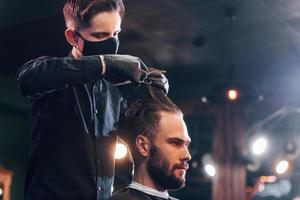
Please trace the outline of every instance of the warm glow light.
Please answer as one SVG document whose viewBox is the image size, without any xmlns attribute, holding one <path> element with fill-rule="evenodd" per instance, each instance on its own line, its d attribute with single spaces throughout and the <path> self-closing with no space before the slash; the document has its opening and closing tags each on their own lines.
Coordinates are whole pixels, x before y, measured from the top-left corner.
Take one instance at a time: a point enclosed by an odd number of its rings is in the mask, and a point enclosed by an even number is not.
<svg viewBox="0 0 300 200">
<path fill-rule="evenodd" d="M 206 172 L 208 176 L 213 177 L 216 175 L 216 168 L 211 164 L 206 164 L 205 167 L 205 172 Z"/>
<path fill-rule="evenodd" d="M 278 162 L 276 166 L 276 173 L 279 174 L 283 174 L 288 170 L 289 166 L 289 162 L 285 160 L 281 160 L 283 161 Z"/>
<path fill-rule="evenodd" d="M 116 148 L 115 155 L 114 155 L 116 159 L 120 159 L 124 158 L 127 154 L 127 148 L 124 144 L 118 143 L 117 142 Z"/>
<path fill-rule="evenodd" d="M 275 176 L 261 176 L 260 179 L 261 182 L 266 183 L 272 183 L 276 181 L 277 179 L 277 177 Z"/>
<path fill-rule="evenodd" d="M 235 89 L 231 89 L 227 91 L 227 97 L 231 100 L 236 100 L 238 97 L 238 91 Z"/>
<path fill-rule="evenodd" d="M 252 153 L 255 155 L 261 155 L 266 151 L 268 144 L 267 139 L 262 137 L 263 138 L 259 138 L 256 140 L 255 141 L 252 146 Z"/>
</svg>

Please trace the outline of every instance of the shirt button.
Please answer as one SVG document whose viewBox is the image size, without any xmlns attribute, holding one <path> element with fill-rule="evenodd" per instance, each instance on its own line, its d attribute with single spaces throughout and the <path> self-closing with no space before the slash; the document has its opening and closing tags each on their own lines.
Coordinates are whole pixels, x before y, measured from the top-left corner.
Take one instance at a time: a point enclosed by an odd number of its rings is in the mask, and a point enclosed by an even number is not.
<svg viewBox="0 0 300 200">
<path fill-rule="evenodd" d="M 98 110 L 96 108 L 95 111 L 96 115 L 98 112 Z"/>
<path fill-rule="evenodd" d="M 97 186 L 97 191 L 101 191 L 102 190 L 100 186 Z"/>
</svg>

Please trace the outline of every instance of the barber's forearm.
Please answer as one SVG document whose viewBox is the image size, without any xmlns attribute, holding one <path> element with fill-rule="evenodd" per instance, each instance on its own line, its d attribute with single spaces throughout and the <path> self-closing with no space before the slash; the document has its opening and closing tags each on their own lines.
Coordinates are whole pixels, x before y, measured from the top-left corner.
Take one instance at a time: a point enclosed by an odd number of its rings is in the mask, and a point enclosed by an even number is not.
<svg viewBox="0 0 300 200">
<path fill-rule="evenodd" d="M 48 92 L 54 90 L 61 89 L 70 86 L 86 83 L 92 80 L 102 78 L 102 66 L 101 59 L 97 56 L 89 56 L 85 57 L 82 57 L 78 59 L 70 58 L 61 58 L 39 59 L 34 60 L 30 61 L 23 66 L 17 75 L 17 81 L 18 79 L 23 95 L 34 95 L 43 93 Z"/>
</svg>

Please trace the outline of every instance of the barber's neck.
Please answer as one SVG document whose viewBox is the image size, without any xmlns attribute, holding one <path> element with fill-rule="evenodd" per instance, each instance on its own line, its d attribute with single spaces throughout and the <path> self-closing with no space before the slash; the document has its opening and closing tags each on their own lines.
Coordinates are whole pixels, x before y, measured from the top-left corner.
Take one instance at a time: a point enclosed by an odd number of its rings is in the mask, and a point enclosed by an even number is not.
<svg viewBox="0 0 300 200">
<path fill-rule="evenodd" d="M 159 191 L 164 192 L 168 190 L 164 188 L 162 188 L 156 184 L 155 183 L 152 179 L 148 172 L 147 167 L 145 163 L 143 163 L 140 165 L 135 167 L 133 177 L 133 181 L 143 185 L 154 189 Z"/>
<path fill-rule="evenodd" d="M 71 53 L 73 56 L 73 57 L 77 59 L 78 58 L 82 56 L 82 53 L 75 47 L 73 47 Z"/>
</svg>

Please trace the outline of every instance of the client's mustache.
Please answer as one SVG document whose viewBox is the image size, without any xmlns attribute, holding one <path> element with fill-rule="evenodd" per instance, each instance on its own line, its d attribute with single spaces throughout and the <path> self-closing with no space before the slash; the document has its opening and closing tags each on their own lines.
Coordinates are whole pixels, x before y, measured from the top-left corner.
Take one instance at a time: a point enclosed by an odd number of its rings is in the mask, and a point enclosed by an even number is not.
<svg viewBox="0 0 300 200">
<path fill-rule="evenodd" d="M 182 163 L 176 164 L 173 166 L 173 170 L 178 169 L 183 169 L 188 170 L 189 168 L 189 164 L 186 162 Z"/>
</svg>

